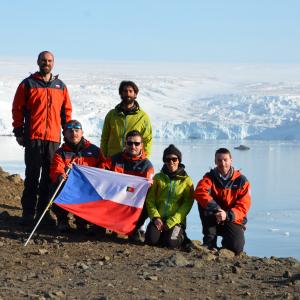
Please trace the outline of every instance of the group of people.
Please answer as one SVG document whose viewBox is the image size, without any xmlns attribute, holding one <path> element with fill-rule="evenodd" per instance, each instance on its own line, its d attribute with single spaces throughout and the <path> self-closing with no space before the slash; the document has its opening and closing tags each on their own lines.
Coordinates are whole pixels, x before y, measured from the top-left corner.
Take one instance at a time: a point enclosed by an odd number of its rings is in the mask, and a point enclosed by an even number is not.
<svg viewBox="0 0 300 300">
<path fill-rule="evenodd" d="M 191 179 L 188 175 L 182 162 L 182 152 L 172 144 L 163 151 L 163 165 L 160 172 L 154 175 L 154 169 L 149 159 L 152 145 L 152 127 L 149 117 L 140 107 L 136 99 L 139 91 L 137 85 L 131 81 L 122 81 L 119 87 L 120 103 L 106 115 L 101 136 L 100 148 L 84 138 L 82 125 L 79 121 L 72 119 L 72 106 L 66 85 L 58 77 L 53 75 L 54 57 L 50 51 L 44 51 L 39 54 L 37 61 L 40 70 L 22 81 L 16 92 L 12 107 L 13 129 L 18 144 L 25 148 L 25 177 L 23 194 L 21 200 L 22 210 L 21 224 L 31 226 L 41 215 L 47 206 L 51 194 L 61 181 L 67 180 L 67 169 L 72 167 L 72 163 L 106 169 L 112 171 L 148 178 L 152 183 L 148 191 L 143 209 L 135 228 L 129 238 L 134 241 L 143 241 L 150 245 L 161 245 L 173 248 L 179 248 L 189 240 L 186 233 L 186 218 L 192 207 L 195 198 L 198 203 L 199 214 L 202 222 L 203 246 L 212 249 L 217 249 L 217 236 L 222 236 L 222 246 L 238 254 L 242 252 L 245 244 L 244 232 L 251 201 L 249 183 L 245 176 L 232 167 L 232 157 L 229 149 L 221 148 L 215 152 L 215 168 L 211 170 L 199 181 L 195 190 Z M 48 211 L 43 219 L 44 224 L 57 226 L 60 231 L 69 231 L 68 212 L 55 205 L 51 208 L 56 216 L 57 224 Z M 89 223 L 75 215 L 76 228 L 80 230 L 91 229 L 100 234 L 105 234 L 106 229 Z M 145 233 L 143 225 L 149 216 L 150 220 Z M 60 147 L 61 127 L 63 131 L 64 142 Z"/>
</svg>

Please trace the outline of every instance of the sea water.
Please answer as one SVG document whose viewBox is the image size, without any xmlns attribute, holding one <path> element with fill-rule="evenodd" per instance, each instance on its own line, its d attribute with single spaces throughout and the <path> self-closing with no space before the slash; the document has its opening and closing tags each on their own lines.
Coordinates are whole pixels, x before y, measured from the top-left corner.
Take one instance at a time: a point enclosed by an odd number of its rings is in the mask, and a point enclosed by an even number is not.
<svg viewBox="0 0 300 300">
<path fill-rule="evenodd" d="M 175 144 L 182 152 L 186 170 L 193 180 L 195 187 L 198 182 L 209 169 L 214 167 L 214 151 L 221 147 L 227 147 L 232 153 L 234 166 L 242 171 L 251 183 L 252 206 L 248 216 L 248 222 L 246 232 L 246 243 L 245 250 L 249 255 L 262 256 L 272 256 L 285 257 L 292 256 L 300 259 L 300 181 L 298 177 L 300 166 L 300 141 L 256 141 L 208 140 L 184 140 L 170 141 L 154 140 L 151 160 L 157 173 L 162 168 L 162 152 L 171 143 Z M 0 137 L 0 165 L 5 170 L 12 173 L 19 173 L 24 178 L 23 148 L 18 145 L 13 137 Z M 196 204 L 195 202 L 187 220 L 187 228 L 188 236 L 192 239 L 202 239 L 202 229 Z M 243 143 L 250 147 L 250 150 L 237 150 L 233 148 Z M 91 141 L 98 145 L 100 139 L 92 137 Z"/>
</svg>

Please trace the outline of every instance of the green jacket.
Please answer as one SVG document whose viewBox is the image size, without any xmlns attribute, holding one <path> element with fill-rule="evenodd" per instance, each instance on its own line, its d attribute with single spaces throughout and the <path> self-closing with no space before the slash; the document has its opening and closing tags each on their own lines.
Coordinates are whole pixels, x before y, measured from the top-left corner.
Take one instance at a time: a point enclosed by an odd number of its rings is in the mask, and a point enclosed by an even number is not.
<svg viewBox="0 0 300 300">
<path fill-rule="evenodd" d="M 161 218 L 166 223 L 169 228 L 173 227 L 177 224 L 186 224 L 186 217 L 191 209 L 193 204 L 193 199 L 192 197 L 194 188 L 191 178 L 187 175 L 177 175 L 172 179 L 167 175 L 161 172 L 155 175 L 153 179 L 153 183 L 148 192 L 146 199 L 146 203 L 147 209 L 150 219 Z"/>
<path fill-rule="evenodd" d="M 125 137 L 128 132 L 132 130 L 138 130 L 143 137 L 144 149 L 147 158 L 151 155 L 152 137 L 152 128 L 150 120 L 147 114 L 142 110 L 140 108 L 136 101 L 136 109 L 125 116 L 124 112 L 120 109 L 120 104 L 113 109 L 109 111 L 105 118 L 101 138 L 101 142 L 100 146 L 105 156 L 111 157 L 113 155 L 122 151 L 125 145 Z"/>
</svg>

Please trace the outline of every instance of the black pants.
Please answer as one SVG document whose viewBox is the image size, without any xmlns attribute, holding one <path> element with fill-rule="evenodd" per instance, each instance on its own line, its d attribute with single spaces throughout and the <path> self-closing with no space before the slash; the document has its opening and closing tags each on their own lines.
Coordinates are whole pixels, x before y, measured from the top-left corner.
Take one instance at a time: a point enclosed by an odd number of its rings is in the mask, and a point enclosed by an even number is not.
<svg viewBox="0 0 300 300">
<path fill-rule="evenodd" d="M 171 248 L 179 248 L 182 244 L 184 240 L 184 230 L 181 225 L 176 225 L 170 229 L 168 230 L 164 230 L 161 232 L 159 231 L 153 222 L 150 222 L 147 227 L 147 228 L 145 236 L 145 240 L 146 244 L 153 246 L 154 245 L 158 245 L 165 246 Z"/>
<path fill-rule="evenodd" d="M 238 254 L 242 252 L 245 244 L 244 230 L 244 226 L 230 222 L 225 222 L 221 224 L 217 224 L 215 216 L 212 214 L 207 214 L 205 210 L 198 204 L 198 208 L 202 224 L 203 242 L 204 245 L 208 246 L 208 248 L 217 248 L 217 236 L 222 236 L 222 241 L 221 243 L 223 247 L 232 251 Z"/>
<path fill-rule="evenodd" d="M 138 229 L 142 226 L 143 226 L 145 222 L 148 217 L 148 213 L 147 211 L 146 204 L 145 202 L 140 216 L 137 222 L 136 228 Z"/>
<path fill-rule="evenodd" d="M 40 214 L 44 211 L 49 201 L 49 188 L 50 184 L 49 171 L 51 162 L 55 153 L 59 146 L 59 143 L 49 141 L 37 140 L 32 140 L 27 142 L 25 146 L 25 167 L 26 165 L 25 174 L 24 189 L 21 201 L 22 206 L 23 210 L 23 214 L 31 215 Z"/>
</svg>

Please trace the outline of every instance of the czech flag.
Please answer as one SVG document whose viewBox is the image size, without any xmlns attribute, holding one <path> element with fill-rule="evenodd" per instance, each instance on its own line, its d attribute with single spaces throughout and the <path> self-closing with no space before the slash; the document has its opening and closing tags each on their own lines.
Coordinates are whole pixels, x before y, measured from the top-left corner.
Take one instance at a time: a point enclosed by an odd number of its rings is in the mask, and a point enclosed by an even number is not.
<svg viewBox="0 0 300 300">
<path fill-rule="evenodd" d="M 130 234 L 135 228 L 138 219 L 141 214 L 147 192 L 150 186 L 150 181 L 146 178 L 124 174 L 114 172 L 92 167 L 78 165 L 74 165 L 63 188 L 55 200 L 54 203 L 64 209 L 90 222 L 121 234 Z"/>
</svg>

